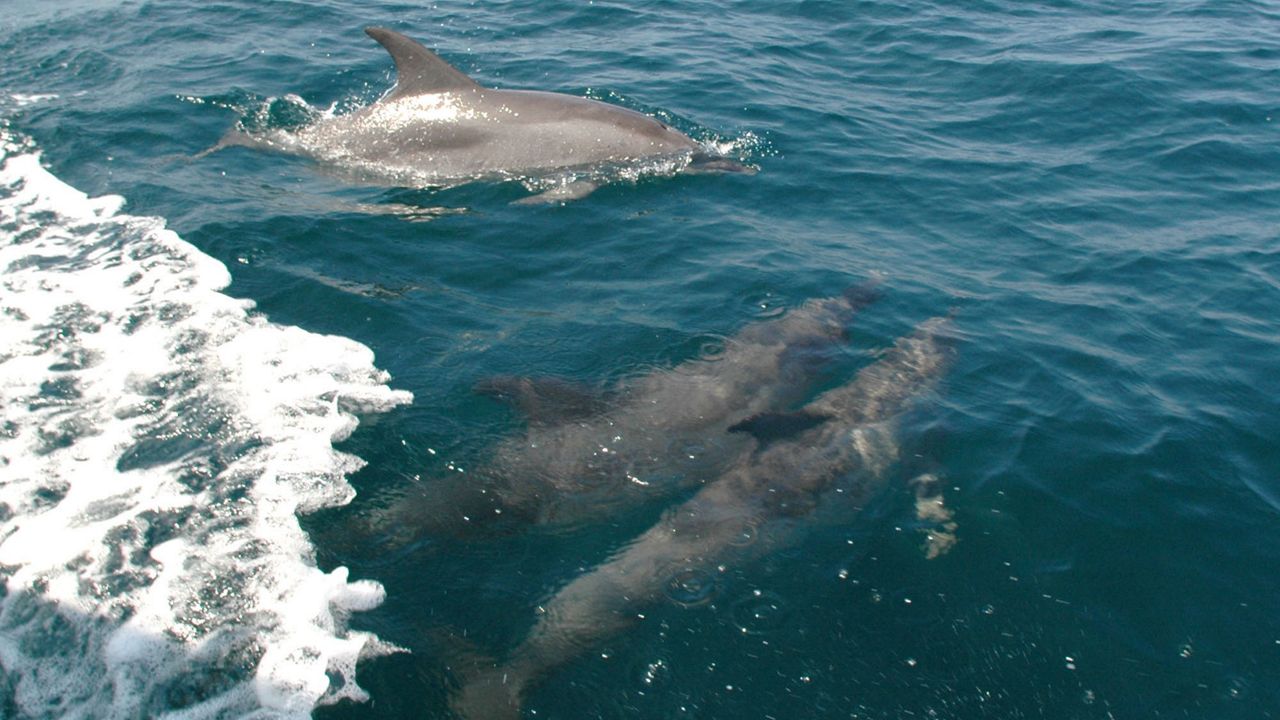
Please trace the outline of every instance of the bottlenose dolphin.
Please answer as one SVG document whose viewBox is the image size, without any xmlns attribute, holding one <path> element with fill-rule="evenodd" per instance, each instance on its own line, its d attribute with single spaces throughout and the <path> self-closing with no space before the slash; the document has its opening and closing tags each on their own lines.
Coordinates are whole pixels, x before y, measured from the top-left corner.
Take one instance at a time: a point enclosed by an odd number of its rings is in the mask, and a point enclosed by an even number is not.
<svg viewBox="0 0 1280 720">
<path fill-rule="evenodd" d="M 552 179 L 551 187 L 528 201 L 554 201 L 581 198 L 609 179 L 608 169 L 645 167 L 662 171 L 693 170 L 753 172 L 752 168 L 726 158 L 713 156 L 697 142 L 653 117 L 632 110 L 586 98 L 544 91 L 491 89 L 483 87 L 414 40 L 387 28 L 371 27 L 364 30 L 390 53 L 397 69 L 397 81 L 391 92 L 372 105 L 354 113 L 325 118 L 292 132 L 234 133 L 220 145 L 241 144 L 300 154 L 369 179 L 416 187 L 450 186 L 480 179 Z M 588 169 L 588 174 L 569 172 Z"/>
<path fill-rule="evenodd" d="M 414 534 L 466 534 L 496 523 L 564 524 L 607 517 L 612 509 L 663 497 L 711 478 L 752 442 L 746 435 L 727 432 L 733 423 L 745 417 L 790 408 L 804 399 L 819 371 L 843 342 L 852 317 L 876 297 L 876 279 L 852 287 L 839 296 L 810 300 L 778 318 L 752 324 L 725 341 L 721 352 L 643 376 L 606 395 L 559 380 L 504 378 L 483 383 L 480 390 L 505 397 L 529 415 L 527 432 L 496 445 L 489 460 L 475 471 L 430 482 L 403 500 L 392 512 L 393 521 Z"/>
<path fill-rule="evenodd" d="M 896 423 L 914 399 L 933 383 L 945 367 L 948 353 L 938 339 L 949 319 L 938 316 L 923 323 L 849 383 L 827 391 L 795 413 L 759 415 L 734 425 L 733 431 L 755 436 L 755 445 L 742 451 L 732 466 L 607 561 L 565 585 L 540 607 L 540 617 L 525 639 L 500 663 L 478 672 L 464 684 L 454 701 L 455 709 L 468 720 L 492 720 L 518 717 L 523 694 L 553 669 L 630 626 L 644 607 L 659 600 L 674 575 L 691 568 L 707 568 L 756 556 L 769 550 L 772 542 L 761 540 L 743 547 L 743 528 L 754 528 L 753 536 L 783 543 L 800 520 L 812 515 L 820 503 L 836 501 L 847 512 L 863 506 L 881 489 L 898 454 Z"/>
</svg>

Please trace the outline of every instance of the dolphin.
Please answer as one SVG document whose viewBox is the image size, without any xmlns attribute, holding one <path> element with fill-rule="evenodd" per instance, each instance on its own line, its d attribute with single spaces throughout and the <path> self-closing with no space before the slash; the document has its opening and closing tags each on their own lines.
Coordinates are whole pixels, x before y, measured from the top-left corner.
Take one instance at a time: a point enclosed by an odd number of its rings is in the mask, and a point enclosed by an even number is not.
<svg viewBox="0 0 1280 720">
<path fill-rule="evenodd" d="M 325 118 L 296 130 L 259 133 L 234 132 L 219 145 L 240 144 L 299 154 L 368 179 L 415 187 L 451 186 L 481 179 L 539 180 L 550 188 L 528 200 L 536 202 L 583 198 L 609 177 L 609 169 L 636 168 L 666 171 L 754 172 L 754 168 L 712 154 L 696 141 L 649 115 L 591 99 L 552 92 L 485 88 L 406 35 L 386 28 L 370 27 L 364 31 L 390 53 L 398 74 L 394 88 L 376 103 L 353 113 Z"/>
<path fill-rule="evenodd" d="M 897 423 L 908 408 L 944 371 L 949 353 L 939 339 L 950 319 L 938 316 L 923 323 L 849 383 L 827 391 L 794 413 L 773 413 L 754 416 L 734 425 L 732 431 L 754 437 L 754 446 L 743 450 L 731 467 L 602 564 L 571 581 L 540 606 L 539 620 L 504 662 L 487 667 L 466 680 L 452 702 L 456 711 L 468 720 L 519 718 L 522 696 L 552 670 L 630 626 L 644 607 L 659 601 L 675 575 L 749 559 L 769 551 L 773 543 L 786 542 L 800 522 L 813 515 L 821 502 L 835 503 L 848 512 L 864 506 L 885 486 L 889 469 L 898 456 Z M 757 542 L 744 546 L 741 540 L 749 527 Z"/>
<path fill-rule="evenodd" d="M 847 338 L 847 327 L 856 313 L 876 298 L 877 277 L 833 297 L 813 299 L 777 318 L 752 324 L 724 342 L 723 351 L 643 376 L 606 395 L 556 379 L 500 378 L 480 384 L 478 390 L 505 397 L 528 415 L 527 432 L 499 443 L 484 465 L 464 475 L 454 475 L 430 483 L 402 500 L 392 513 L 393 521 L 415 534 L 470 534 L 495 524 L 564 525 L 608 517 L 617 508 L 659 499 L 689 488 L 714 475 L 752 442 L 745 434 L 728 432 L 731 425 L 745 417 L 790 408 L 804 399 L 814 378 Z"/>
</svg>

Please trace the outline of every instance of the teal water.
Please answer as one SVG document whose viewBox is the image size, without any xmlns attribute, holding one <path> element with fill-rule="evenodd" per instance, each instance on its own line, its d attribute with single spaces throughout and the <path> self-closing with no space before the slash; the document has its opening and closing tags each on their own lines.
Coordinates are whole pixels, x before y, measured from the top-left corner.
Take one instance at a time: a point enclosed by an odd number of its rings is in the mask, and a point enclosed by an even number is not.
<svg viewBox="0 0 1280 720">
<path fill-rule="evenodd" d="M 37 184 L 15 161 L 37 151 L 52 175 L 89 196 L 122 195 L 128 217 L 154 217 L 231 274 L 225 291 L 214 279 L 208 297 L 251 299 L 256 315 L 204 320 L 212 299 L 135 290 L 126 302 L 85 285 L 41 325 L 34 318 L 44 292 L 97 255 L 6 256 L 0 717 L 192 716 L 443 717 L 473 667 L 504 658 L 533 627 L 538 610 L 571 581 L 605 562 L 683 498 L 620 506 L 595 522 L 461 538 L 420 532 L 393 509 L 449 478 L 482 467 L 502 443 L 526 431 L 517 413 L 472 390 L 492 376 L 557 376 L 597 386 L 662 371 L 711 352 L 743 328 L 881 276 L 880 299 L 861 313 L 811 395 L 850 380 L 878 352 L 931 316 L 954 312 L 951 366 L 902 424 L 902 459 L 863 514 L 800 526 L 800 539 L 750 560 L 710 570 L 713 589 L 656 602 L 632 628 L 605 636 L 550 672 L 526 697 L 524 717 L 899 718 L 1272 718 L 1280 713 L 1280 15 L 1269 3 L 934 2 L 367 3 L 9 2 L 0 18 L 0 119 L 7 153 L 2 234 L 12 253 L 34 247 L 31 233 L 106 243 L 147 277 L 155 234 L 94 219 L 89 211 L 25 204 L 20 188 Z M 355 186 L 307 160 L 235 147 L 192 160 L 237 122 L 285 126 L 299 121 L 291 93 L 316 109 L 371 103 L 394 81 L 387 54 L 360 30 L 383 23 L 422 40 L 483 84 L 590 96 L 653 113 L 700 139 L 724 143 L 761 171 L 755 175 L 679 175 L 618 182 L 565 206 L 522 207 L 520 183 L 476 183 L 443 190 Z M 248 346 L 237 365 L 210 339 L 199 367 L 157 374 L 144 411 L 90 411 L 92 356 L 144 364 L 144 332 L 93 345 L 100 328 L 150 302 L 175 359 L 209 336 Z M 365 634 L 408 651 L 378 655 L 370 639 L 353 677 L 370 698 L 350 700 L 352 654 L 317 650 L 319 687 L 283 702 L 289 667 L 311 666 L 291 613 L 314 623 L 325 638 Z M 317 566 L 324 577 L 379 584 L 377 600 L 322 601 L 319 608 L 249 598 L 248 587 Z M 908 479 L 922 470 L 942 477 L 958 541 L 948 554 L 927 559 Z M 150 488 L 149 474 L 121 492 L 43 478 L 70 478 L 93 439 L 130 438 L 102 451 L 102 484 L 154 472 L 195 498 L 171 511 L 162 497 L 122 509 Z M 270 505 L 261 477 L 295 477 L 302 535 L 268 543 L 246 508 Z M 39 566 L 21 533 L 65 509 L 65 559 Z M 166 547 L 216 547 L 228 527 L 245 534 L 160 589 Z M 236 475 L 241 461 L 289 436 L 315 439 L 268 471 Z M 250 424 L 254 396 L 299 382 L 268 422 Z M 178 649 L 121 651 L 121 627 Z M 361 420 L 350 427 L 303 424 L 331 405 Z M 342 377 L 343 389 L 307 390 L 309 379 Z M 286 547 L 288 562 L 244 549 Z"/>
</svg>

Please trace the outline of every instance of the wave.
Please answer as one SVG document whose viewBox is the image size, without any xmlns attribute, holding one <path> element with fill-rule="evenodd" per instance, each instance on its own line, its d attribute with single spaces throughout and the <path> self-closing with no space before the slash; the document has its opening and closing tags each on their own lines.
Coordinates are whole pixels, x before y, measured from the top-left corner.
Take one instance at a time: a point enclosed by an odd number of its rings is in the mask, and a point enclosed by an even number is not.
<svg viewBox="0 0 1280 720">
<path fill-rule="evenodd" d="M 231 280 L 226 267 L 166 229 L 162 219 L 124 214 L 120 196 L 89 198 L 45 170 L 32 143 L 0 125 L 0 461 L 0 705 L 28 717 L 305 717 L 319 704 L 367 697 L 354 680 L 359 658 L 397 650 L 371 634 L 348 629 L 350 613 L 377 607 L 385 593 L 376 581 L 349 579 L 346 567 L 322 572 L 296 514 L 348 502 L 355 492 L 345 479 L 364 462 L 332 447 L 355 430 L 358 414 L 384 412 L 413 399 L 374 366 L 372 350 L 354 341 L 272 323 L 245 302 L 221 293 Z"/>
</svg>

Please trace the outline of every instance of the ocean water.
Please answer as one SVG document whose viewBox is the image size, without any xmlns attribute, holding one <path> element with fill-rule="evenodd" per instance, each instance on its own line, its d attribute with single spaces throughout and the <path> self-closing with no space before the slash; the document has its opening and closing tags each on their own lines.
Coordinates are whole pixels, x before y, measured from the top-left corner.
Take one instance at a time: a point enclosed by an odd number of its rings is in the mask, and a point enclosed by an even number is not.
<svg viewBox="0 0 1280 720">
<path fill-rule="evenodd" d="M 643 2 L 134 2 L 5 0 L 0 30 L 0 718 L 185 717 L 458 718 L 466 688 L 528 656 L 522 643 L 558 622 L 585 626 L 525 689 L 521 713 L 528 718 L 1270 718 L 1280 714 L 1280 9 L 1266 2 Z M 513 520 L 480 530 L 444 529 L 456 488 L 537 482 L 531 442 L 569 443 L 479 389 L 501 377 L 556 378 L 603 392 L 604 418 L 621 417 L 646 387 L 730 373 L 743 338 L 869 281 L 879 295 L 826 345 L 790 410 L 893 360 L 893 343 L 930 318 L 948 317 L 945 365 L 894 419 L 884 464 L 841 479 L 869 490 L 858 509 L 822 496 L 814 509 L 752 518 L 741 538 L 613 609 L 627 627 L 564 611 L 570 589 L 610 575 L 647 532 L 742 459 L 701 462 L 743 435 L 678 436 L 650 459 L 683 482 L 662 492 L 582 492 L 601 506 L 565 522 Z M 360 30 L 382 24 L 419 39 L 484 85 L 584 95 L 641 110 L 760 170 L 756 175 L 638 172 L 565 205 L 517 206 L 529 190 L 518 180 L 411 189 L 360 183 L 306 159 L 235 146 L 201 156 L 231 129 L 286 130 L 373 103 L 395 80 L 389 56 Z M 923 499 L 913 477 L 936 476 L 941 494 Z M 801 457 L 813 449 L 781 438 L 771 451 Z M 662 417 L 642 428 L 664 441 Z"/>
</svg>

